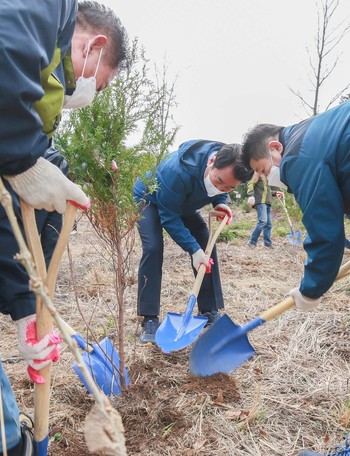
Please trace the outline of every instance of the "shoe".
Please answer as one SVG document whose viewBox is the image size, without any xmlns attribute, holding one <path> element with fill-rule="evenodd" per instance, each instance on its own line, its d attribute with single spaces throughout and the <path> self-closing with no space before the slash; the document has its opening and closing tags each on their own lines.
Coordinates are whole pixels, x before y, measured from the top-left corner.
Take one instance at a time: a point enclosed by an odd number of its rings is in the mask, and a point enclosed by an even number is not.
<svg viewBox="0 0 350 456">
<path fill-rule="evenodd" d="M 158 317 L 150 318 L 148 317 L 143 319 L 142 325 L 142 329 L 143 327 L 140 337 L 140 342 L 146 344 L 146 343 L 150 343 L 155 344 L 155 335 L 157 330 L 159 326 L 159 319 Z"/>
<path fill-rule="evenodd" d="M 201 316 L 209 318 L 206 324 L 205 327 L 209 327 L 221 318 L 221 314 L 216 310 L 211 310 L 213 311 L 203 312 L 198 312 L 198 316 Z"/>
<path fill-rule="evenodd" d="M 246 244 L 252 249 L 256 248 L 256 244 L 253 244 L 249 242 Z"/>
<path fill-rule="evenodd" d="M 270 244 L 266 245 L 265 243 L 264 247 L 268 249 L 274 249 L 274 248 L 273 244 Z"/>
</svg>

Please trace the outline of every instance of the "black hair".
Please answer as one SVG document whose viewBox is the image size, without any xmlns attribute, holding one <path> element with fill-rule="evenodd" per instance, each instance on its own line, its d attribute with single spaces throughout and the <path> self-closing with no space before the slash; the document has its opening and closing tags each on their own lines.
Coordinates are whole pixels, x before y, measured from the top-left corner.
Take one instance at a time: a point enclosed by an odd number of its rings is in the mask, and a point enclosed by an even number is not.
<svg viewBox="0 0 350 456">
<path fill-rule="evenodd" d="M 213 168 L 221 169 L 230 166 L 232 167 L 233 177 L 238 180 L 242 182 L 248 181 L 251 177 L 251 170 L 247 169 L 244 165 L 242 161 L 241 146 L 240 144 L 226 144 L 220 148 L 216 155 L 215 161 L 213 164 Z"/>
<path fill-rule="evenodd" d="M 107 36 L 108 40 L 104 50 L 103 60 L 112 68 L 120 68 L 127 58 L 127 33 L 120 20 L 110 8 L 96 1 L 86 1 L 78 2 L 77 26 L 83 29 L 89 29 L 99 34 L 103 34 Z"/>
<path fill-rule="evenodd" d="M 252 159 L 257 160 L 264 158 L 268 156 L 268 150 L 267 146 L 269 138 L 276 136 L 284 127 L 271 124 L 258 124 L 246 133 L 243 140 L 242 151 L 242 156 L 243 162 L 245 167 L 250 168 L 250 162 Z"/>
</svg>

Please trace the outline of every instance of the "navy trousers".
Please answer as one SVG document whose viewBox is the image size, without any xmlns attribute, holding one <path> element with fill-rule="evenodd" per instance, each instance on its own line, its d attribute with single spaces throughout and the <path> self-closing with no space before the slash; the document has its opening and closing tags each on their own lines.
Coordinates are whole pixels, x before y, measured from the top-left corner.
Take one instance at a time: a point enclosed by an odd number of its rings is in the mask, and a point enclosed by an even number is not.
<svg viewBox="0 0 350 456">
<path fill-rule="evenodd" d="M 13 233 L 5 211 L 0 204 L 0 312 L 7 314 L 11 314 L 11 317 L 16 320 L 35 312 L 35 298 L 33 293 L 29 289 L 29 278 L 24 268 L 18 261 L 14 260 L 14 256 L 19 252 L 19 247 Z M 56 212 L 36 211 L 36 219 L 46 263 L 48 266 L 62 226 L 62 215 Z M 11 194 L 13 202 L 14 211 L 23 234 L 22 217 L 18 198 L 9 185 L 4 181 L 7 188 Z"/>
<path fill-rule="evenodd" d="M 138 315 L 144 316 L 147 315 L 158 316 L 160 313 L 160 303 L 163 259 L 164 245 L 163 232 L 157 207 L 152 204 L 148 204 L 142 211 L 142 217 L 138 223 L 138 229 L 141 239 L 143 252 L 139 267 L 138 276 Z M 215 246 L 210 257 L 214 260 L 211 274 L 205 274 L 198 296 L 198 309 L 203 312 L 220 309 L 224 307 L 224 305 L 216 249 Z M 183 222 L 197 241 L 203 250 L 205 250 L 209 236 L 208 226 L 200 213 L 194 213 L 193 215 L 182 217 Z M 191 266 L 195 275 L 198 272 Z M 184 303 L 184 311 L 186 304 L 188 303 Z"/>
<path fill-rule="evenodd" d="M 16 320 L 28 315 L 35 313 L 35 296 L 29 289 L 29 278 L 24 268 L 14 257 L 19 251 L 18 245 L 13 233 L 5 211 L 0 204 L 0 312 L 7 314 L 11 314 L 11 317 Z M 15 447 L 20 440 L 19 410 L 8 379 L 0 361 L 0 381 L 2 394 L 4 417 L 8 449 Z M 62 226 L 62 215 L 55 212 L 43 211 L 36 211 L 36 219 L 39 233 L 41 234 L 41 240 L 46 262 L 48 266 Z M 12 197 L 14 211 L 23 234 L 23 228 L 22 219 L 18 197 L 12 190 L 8 183 L 4 182 Z M 2 452 L 1 438 L 0 440 L 0 452 Z"/>
</svg>

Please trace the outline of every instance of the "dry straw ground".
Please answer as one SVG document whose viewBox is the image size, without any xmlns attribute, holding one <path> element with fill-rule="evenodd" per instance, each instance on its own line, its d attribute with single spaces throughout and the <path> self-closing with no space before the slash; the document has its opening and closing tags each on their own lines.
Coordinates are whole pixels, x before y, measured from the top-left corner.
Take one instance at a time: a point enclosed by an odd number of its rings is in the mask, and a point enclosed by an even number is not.
<svg viewBox="0 0 350 456">
<path fill-rule="evenodd" d="M 319 309 L 315 312 L 303 313 L 293 310 L 251 332 L 250 339 L 258 354 L 228 376 L 219 374 L 203 379 L 191 376 L 188 367 L 189 348 L 166 356 L 155 347 L 143 347 L 138 342 L 139 322 L 136 313 L 136 283 L 127 291 L 126 334 L 127 364 L 132 385 L 122 396 L 112 398 L 113 405 L 122 414 L 129 456 L 193 456 L 197 455 L 224 456 L 294 456 L 304 447 L 324 452 L 341 443 L 350 427 L 350 351 L 349 334 L 350 324 L 349 307 L 350 279 L 342 279 L 326 294 Z M 275 238 L 275 250 L 267 250 L 260 245 L 255 251 L 247 248 L 245 238 L 218 244 L 221 266 L 222 281 L 227 313 L 237 323 L 242 324 L 285 297 L 289 289 L 297 285 L 302 274 L 304 255 L 302 247 L 294 247 L 284 238 Z M 84 217 L 79 223 L 77 233 L 70 242 L 73 266 L 65 255 L 58 280 L 55 304 L 62 316 L 79 332 L 85 334 L 84 318 L 91 326 L 98 341 L 106 335 L 116 341 L 113 274 L 101 251 L 100 243 Z M 93 402 L 72 369 L 72 355 L 64 347 L 60 361 L 53 369 L 50 421 L 51 431 L 50 456 L 87 456 L 82 424 Z M 183 312 L 193 283 L 188 256 L 166 237 L 162 315 L 169 311 Z M 24 362 L 18 360 L 14 326 L 8 318 L 2 316 L 0 322 L 2 338 L 2 357 L 22 411 L 33 414 L 33 386 L 27 378 Z M 140 247 L 138 243 L 135 248 L 135 269 L 140 255 Z M 239 216 L 249 218 L 254 226 L 255 212 Z M 344 261 L 349 260 L 350 256 L 346 251 Z"/>
</svg>

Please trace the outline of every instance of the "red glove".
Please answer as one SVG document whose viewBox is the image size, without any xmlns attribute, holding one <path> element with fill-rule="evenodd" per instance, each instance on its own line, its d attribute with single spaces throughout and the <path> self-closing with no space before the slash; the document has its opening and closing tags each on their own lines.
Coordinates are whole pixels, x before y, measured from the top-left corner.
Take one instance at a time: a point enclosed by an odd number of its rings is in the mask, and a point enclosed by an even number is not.
<svg viewBox="0 0 350 456">
<path fill-rule="evenodd" d="M 71 204 L 76 207 L 81 209 L 84 210 L 84 211 L 89 209 L 91 205 L 91 201 L 88 197 L 88 203 L 86 205 L 82 205 L 78 203 L 77 202 L 72 200 L 68 200 L 70 204 Z"/>
<path fill-rule="evenodd" d="M 221 211 L 225 213 L 225 215 L 217 217 L 217 220 L 223 220 L 224 216 L 227 215 L 228 217 L 228 219 L 226 223 L 228 225 L 232 222 L 232 218 L 233 218 L 231 209 L 227 205 L 223 204 L 219 204 L 213 209 L 216 211 Z"/>
<path fill-rule="evenodd" d="M 60 343 L 62 339 L 58 334 L 54 332 L 43 337 L 42 339 L 38 340 L 36 336 L 36 315 L 34 314 L 16 321 L 18 330 L 19 348 L 20 353 L 28 365 L 28 374 L 33 381 L 40 384 L 45 382 L 44 378 L 38 372 L 52 361 L 57 362 L 59 358 Z"/>
<path fill-rule="evenodd" d="M 211 258 L 209 258 L 209 262 L 207 266 L 206 265 L 206 269 L 205 274 L 210 274 L 211 272 L 212 267 L 214 264 L 214 260 Z"/>
</svg>

